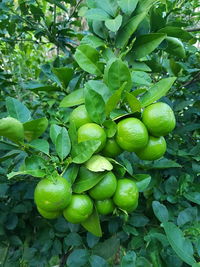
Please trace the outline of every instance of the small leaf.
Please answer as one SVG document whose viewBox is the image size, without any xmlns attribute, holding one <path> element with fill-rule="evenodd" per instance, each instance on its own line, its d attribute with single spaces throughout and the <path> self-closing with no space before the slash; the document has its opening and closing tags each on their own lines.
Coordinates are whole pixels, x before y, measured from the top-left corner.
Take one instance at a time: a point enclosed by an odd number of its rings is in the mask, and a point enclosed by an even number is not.
<svg viewBox="0 0 200 267">
<path fill-rule="evenodd" d="M 125 14 L 130 16 L 131 14 L 135 9 L 138 3 L 138 0 L 118 0 L 118 5 L 119 5 L 121 9 Z"/>
<path fill-rule="evenodd" d="M 85 94 L 85 106 L 91 120 L 97 123 L 98 124 L 102 124 L 106 118 L 105 111 L 105 103 L 101 95 L 96 92 L 96 91 L 89 89 L 88 88 Z"/>
<path fill-rule="evenodd" d="M 75 154 L 72 161 L 75 163 L 80 164 L 86 162 L 97 150 L 101 144 L 101 142 L 97 140 L 89 140 L 87 141 L 81 142 L 74 146 L 74 154 Z"/>
<path fill-rule="evenodd" d="M 61 160 L 62 160 L 67 157 L 70 152 L 71 148 L 71 143 L 68 132 L 66 128 L 62 127 L 61 131 L 58 135 L 56 139 L 56 144 L 55 142 L 56 150 L 56 151 Z"/>
<path fill-rule="evenodd" d="M 50 127 L 50 137 L 54 145 L 55 143 L 56 145 L 56 140 L 58 135 L 61 133 L 62 127 L 55 124 L 52 124 Z"/>
<path fill-rule="evenodd" d="M 27 107 L 19 101 L 16 99 L 11 97 L 7 97 L 6 100 L 6 104 L 7 110 L 10 116 L 17 119 L 18 120 L 23 123 L 29 121 L 31 118 L 31 114 Z"/>
<path fill-rule="evenodd" d="M 112 164 L 104 157 L 99 155 L 93 155 L 85 164 L 86 168 L 90 170 L 90 171 L 97 172 L 107 171 L 111 171 L 113 168 Z"/>
<path fill-rule="evenodd" d="M 167 238 L 171 246 L 175 252 L 178 256 L 179 257 L 190 266 L 194 264 L 196 262 L 193 256 L 193 249 L 192 244 L 189 240 L 184 238 L 183 233 L 176 225 L 170 222 L 164 222 L 163 225 Z"/>
<path fill-rule="evenodd" d="M 144 107 L 149 105 L 154 102 L 158 100 L 162 97 L 166 95 L 166 94 L 169 90 L 175 81 L 176 79 L 176 77 L 171 77 L 169 78 L 165 78 L 161 80 L 155 84 L 140 98 L 141 106 Z"/>
<path fill-rule="evenodd" d="M 91 46 L 95 48 L 101 47 L 101 46 L 105 47 L 106 45 L 101 39 L 96 36 L 92 35 L 86 35 L 86 37 L 85 35 L 81 41 L 81 44 L 86 44 Z"/>
<path fill-rule="evenodd" d="M 97 209 L 94 209 L 92 214 L 90 215 L 88 219 L 83 222 L 82 223 L 81 225 L 88 231 L 94 235 L 98 237 L 101 237 L 102 236 L 102 232 L 99 218 L 98 214 L 96 210 Z"/>
<path fill-rule="evenodd" d="M 73 184 L 77 177 L 79 169 L 79 165 L 73 164 L 73 163 L 69 165 L 67 169 L 62 176 L 63 177 L 67 179 L 70 184 Z"/>
<path fill-rule="evenodd" d="M 137 180 L 136 183 L 139 190 L 139 192 L 143 192 L 147 189 L 149 184 L 150 184 L 151 180 L 151 176 L 147 174 L 136 174 L 132 176 Z"/>
<path fill-rule="evenodd" d="M 93 9 L 88 10 L 85 16 L 86 16 L 87 19 L 97 20 L 98 21 L 102 21 L 106 20 L 110 18 L 109 14 L 103 10 L 99 8 L 91 8 Z"/>
<path fill-rule="evenodd" d="M 104 68 L 103 65 L 103 63 L 99 62 L 100 56 L 99 52 L 94 48 L 88 45 L 80 45 L 76 50 L 74 57 L 80 67 L 85 71 L 92 74 L 99 76 L 101 76 Z"/>
<path fill-rule="evenodd" d="M 136 265 L 136 255 L 134 251 L 128 251 L 125 256 L 122 257 L 122 261 L 120 267 L 135 267 Z"/>
<path fill-rule="evenodd" d="M 48 155 L 49 155 L 49 144 L 46 140 L 42 139 L 37 139 L 33 140 L 31 143 L 30 141 L 30 146 L 37 150 L 42 152 Z"/>
<path fill-rule="evenodd" d="M 198 192 L 187 192 L 189 193 L 184 193 L 184 197 L 190 201 L 199 205 L 200 205 L 200 193 Z"/>
<path fill-rule="evenodd" d="M 128 92 L 126 92 L 126 100 L 131 110 L 131 112 L 141 112 L 141 104 L 139 100 L 132 94 Z"/>
<path fill-rule="evenodd" d="M 106 120 L 103 124 L 104 128 L 104 132 L 105 131 L 108 138 L 110 138 L 114 137 L 114 136 L 116 133 L 117 129 L 117 125 L 114 121 L 110 120 Z"/>
<path fill-rule="evenodd" d="M 7 175 L 8 179 L 10 179 L 18 175 L 30 175 L 34 177 L 38 177 L 40 178 L 45 176 L 46 174 L 46 172 L 42 170 L 26 170 L 24 171 L 12 172 Z"/>
<path fill-rule="evenodd" d="M 157 201 L 153 201 L 152 204 L 153 210 L 155 215 L 161 223 L 162 222 L 167 222 L 169 220 L 169 216 L 168 211 L 165 205 L 159 203 L 161 202 Z"/>
<path fill-rule="evenodd" d="M 96 185 L 96 184 L 102 180 L 106 173 L 105 172 L 101 173 L 97 172 L 92 172 L 87 169 L 86 168 L 82 166 L 80 169 L 78 176 L 78 177 L 73 185 L 73 192 L 78 193 L 82 193 L 90 189 Z"/>
<path fill-rule="evenodd" d="M 119 31 L 118 30 L 120 27 L 122 23 L 122 17 L 123 16 L 119 15 L 114 19 L 109 19 L 105 21 L 105 24 L 108 29 L 113 32 Z"/>
<path fill-rule="evenodd" d="M 29 121 L 23 124 L 25 137 L 27 141 L 31 141 L 35 139 L 36 139 L 41 136 L 46 129 L 48 125 L 48 121 L 46 117 L 45 117 L 34 120 L 30 121 Z"/>
<path fill-rule="evenodd" d="M 64 88 L 67 88 L 68 85 L 71 79 L 72 79 L 73 73 L 74 72 L 73 69 L 66 67 L 62 67 L 58 68 L 52 68 L 53 73 L 55 74 L 61 83 Z"/>
<path fill-rule="evenodd" d="M 83 89 L 79 89 L 74 91 L 68 95 L 64 97 L 60 104 L 60 107 L 71 107 L 85 103 L 84 102 L 84 93 Z"/>
</svg>

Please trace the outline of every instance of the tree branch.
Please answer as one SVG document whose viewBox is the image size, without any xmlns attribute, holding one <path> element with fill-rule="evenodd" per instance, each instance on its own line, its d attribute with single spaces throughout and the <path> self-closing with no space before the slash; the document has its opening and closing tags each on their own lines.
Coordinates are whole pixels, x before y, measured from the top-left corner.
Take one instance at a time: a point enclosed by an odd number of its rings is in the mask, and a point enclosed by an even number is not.
<svg viewBox="0 0 200 267">
<path fill-rule="evenodd" d="M 196 28 L 189 28 L 185 30 L 188 32 L 195 32 L 200 31 L 200 27 Z"/>
</svg>

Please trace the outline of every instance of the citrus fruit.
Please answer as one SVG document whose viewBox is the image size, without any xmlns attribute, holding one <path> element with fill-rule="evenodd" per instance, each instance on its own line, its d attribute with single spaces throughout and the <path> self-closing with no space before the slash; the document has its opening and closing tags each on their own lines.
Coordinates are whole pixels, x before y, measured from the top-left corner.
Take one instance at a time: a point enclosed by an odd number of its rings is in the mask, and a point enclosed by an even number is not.
<svg viewBox="0 0 200 267">
<path fill-rule="evenodd" d="M 73 121 L 77 129 L 81 126 L 87 123 L 88 123 L 92 122 L 85 107 L 85 105 L 80 105 L 71 112 L 69 120 L 70 122 Z"/>
<path fill-rule="evenodd" d="M 147 146 L 140 150 L 136 152 L 136 154 L 140 159 L 145 160 L 154 160 L 158 159 L 162 157 L 166 151 L 166 142 L 163 136 L 157 137 L 150 136 L 149 139 Z"/>
<path fill-rule="evenodd" d="M 115 206 L 112 199 L 108 198 L 110 199 L 98 200 L 95 202 L 97 210 L 99 214 L 106 215 L 112 213 L 115 207 Z"/>
<path fill-rule="evenodd" d="M 14 142 L 16 142 L 23 141 L 24 137 L 24 131 L 23 124 L 19 121 L 17 119 L 10 117 L 6 117 L 8 118 L 4 118 L 0 119 L 0 136 L 3 136 L 9 139 Z"/>
<path fill-rule="evenodd" d="M 95 152 L 99 152 L 104 146 L 106 142 L 106 134 L 104 130 L 98 124 L 92 123 L 86 123 L 79 128 L 77 134 L 78 132 L 78 143 L 89 140 L 97 140 L 101 142 L 101 144 L 97 151 Z"/>
<path fill-rule="evenodd" d="M 89 194 L 93 199 L 97 200 L 101 200 L 112 197 L 115 192 L 117 184 L 117 180 L 115 176 L 112 172 L 107 172 L 109 173 L 106 173 L 102 180 L 99 183 L 89 190 Z"/>
<path fill-rule="evenodd" d="M 71 196 L 73 197 L 72 198 L 70 204 L 68 205 L 66 209 L 64 209 L 63 214 L 67 221 L 71 222 L 72 223 L 80 223 L 86 220 L 91 214 L 93 210 L 93 203 L 89 196 L 85 195 L 75 194 Z"/>
<path fill-rule="evenodd" d="M 61 211 L 48 211 L 44 210 L 39 207 L 37 207 L 38 212 L 45 218 L 48 219 L 54 219 L 60 216 L 62 213 Z"/>
<path fill-rule="evenodd" d="M 114 203 L 119 207 L 129 212 L 133 211 L 137 206 L 138 204 L 138 200 L 139 194 L 137 186 L 135 182 L 129 179 L 125 178 L 123 179 L 119 179 L 117 183 L 117 187 L 114 195 L 113 198 Z"/>
<path fill-rule="evenodd" d="M 102 151 L 102 154 L 107 157 L 115 157 L 122 153 L 122 149 L 120 147 L 117 143 L 115 139 L 113 138 L 109 138 L 111 139 L 107 139 L 106 143 Z"/>
<path fill-rule="evenodd" d="M 170 106 L 168 104 L 160 102 L 159 102 L 152 104 L 145 108 L 142 117 L 143 122 L 146 126 L 149 132 L 154 136 L 164 136 L 171 132 L 175 127 L 176 122 L 175 119 L 174 113 Z"/>
<path fill-rule="evenodd" d="M 34 199 L 36 204 L 39 208 L 44 210 L 47 211 L 57 211 L 62 210 L 67 207 L 67 206 L 71 200 L 71 187 L 68 181 L 62 177 L 58 176 L 53 178 L 55 179 L 49 178 L 45 178 L 40 181 L 37 185 L 34 192 Z"/>
<path fill-rule="evenodd" d="M 139 119 L 135 118 L 127 118 L 120 121 L 117 126 L 117 131 L 116 140 L 118 144 L 121 148 L 130 152 L 133 152 L 137 150 L 146 146 L 148 141 L 148 132 L 145 126 Z"/>
</svg>

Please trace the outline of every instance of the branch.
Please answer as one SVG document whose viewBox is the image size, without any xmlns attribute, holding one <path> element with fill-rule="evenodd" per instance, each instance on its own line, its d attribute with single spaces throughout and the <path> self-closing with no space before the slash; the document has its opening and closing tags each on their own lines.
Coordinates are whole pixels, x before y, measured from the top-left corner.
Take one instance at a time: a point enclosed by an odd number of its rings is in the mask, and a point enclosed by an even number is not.
<svg viewBox="0 0 200 267">
<path fill-rule="evenodd" d="M 183 87 L 185 87 L 193 83 L 194 82 L 198 81 L 200 77 L 200 72 L 198 72 L 191 80 L 183 84 Z"/>
<path fill-rule="evenodd" d="M 185 30 L 188 32 L 195 32 L 200 31 L 200 27 L 198 28 L 189 28 Z"/>
</svg>

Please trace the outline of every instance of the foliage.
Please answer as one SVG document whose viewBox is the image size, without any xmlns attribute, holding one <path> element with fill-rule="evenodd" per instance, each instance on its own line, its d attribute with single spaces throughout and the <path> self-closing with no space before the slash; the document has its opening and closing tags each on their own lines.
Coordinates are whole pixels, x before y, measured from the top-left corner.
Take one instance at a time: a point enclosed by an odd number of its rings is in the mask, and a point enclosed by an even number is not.
<svg viewBox="0 0 200 267">
<path fill-rule="evenodd" d="M 185 2 L 168 0 L 164 1 L 118 1 L 114 5 L 112 0 L 98 1 L 15 1 L 4 0 L 0 2 L 0 33 L 2 54 L 0 59 L 1 109 L 1 119 L 8 115 L 17 119 L 24 124 L 26 143 L 16 144 L 2 138 L 0 142 L 0 183 L 0 217 L 0 252 L 2 266 L 52 266 L 56 265 L 67 266 L 196 266 L 200 260 L 199 223 L 199 210 L 200 200 L 199 173 L 200 128 L 199 69 L 200 57 L 194 44 L 198 38 L 198 31 L 192 32 L 187 30 L 194 27 L 199 15 L 193 12 L 198 5 L 198 1 Z M 177 123 L 176 129 L 167 138 L 168 147 L 166 157 L 152 162 L 138 160 L 134 153 L 125 152 L 110 162 L 121 176 L 127 175 L 135 179 L 140 190 L 139 208 L 129 215 L 120 212 L 109 217 L 100 217 L 103 237 L 98 237 L 84 230 L 82 226 L 71 224 L 61 217 L 52 221 L 41 218 L 37 211 L 33 202 L 33 192 L 38 179 L 46 175 L 50 175 L 56 170 L 72 183 L 79 193 L 84 191 L 76 177 L 79 171 L 79 164 L 87 161 L 99 146 L 99 141 L 76 145 L 76 130 L 73 124 L 69 124 L 69 116 L 74 106 L 84 103 L 84 96 L 87 110 L 94 121 L 105 125 L 110 136 L 114 135 L 116 130 L 112 120 L 120 118 L 128 113 L 133 113 L 137 116 L 143 107 L 159 99 L 169 104 L 175 112 Z M 98 219 L 94 212 L 91 220 L 83 227 L 102 236 Z M 88 21 L 89 33 L 82 28 L 86 16 Z M 102 175 L 97 172 L 94 181 L 101 181 Z M 170 41 L 172 37 L 178 39 L 177 45 Z M 86 180 L 84 186 L 89 186 Z M 82 21 L 79 16 L 84 16 Z"/>
</svg>

